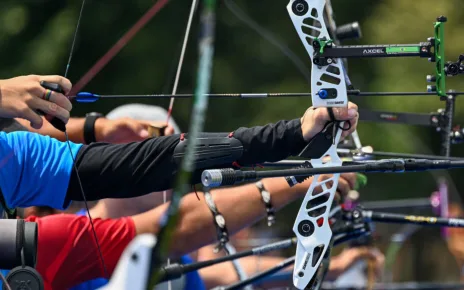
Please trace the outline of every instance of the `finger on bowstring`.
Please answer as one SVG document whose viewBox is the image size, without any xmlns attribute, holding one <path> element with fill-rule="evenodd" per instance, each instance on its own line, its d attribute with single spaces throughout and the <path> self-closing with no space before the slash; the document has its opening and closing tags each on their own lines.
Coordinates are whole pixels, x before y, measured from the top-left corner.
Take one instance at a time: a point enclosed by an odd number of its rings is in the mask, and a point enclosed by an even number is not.
<svg viewBox="0 0 464 290">
<path fill-rule="evenodd" d="M 72 88 L 72 84 L 69 79 L 63 77 L 58 75 L 48 75 L 44 76 L 41 76 L 40 79 L 42 81 L 50 82 L 59 84 L 63 90 L 65 95 L 69 93 Z"/>
<path fill-rule="evenodd" d="M 42 127 L 43 123 L 43 119 L 38 113 L 33 110 L 29 108 L 28 108 L 22 112 L 21 117 L 21 118 L 25 119 L 29 121 L 32 128 L 36 129 L 40 129 Z"/>
<path fill-rule="evenodd" d="M 43 112 L 47 115 L 56 117 L 63 121 L 66 125 L 70 117 L 70 112 L 65 109 L 59 106 L 55 103 L 51 102 L 38 98 L 34 98 L 31 105 L 34 109 L 39 110 Z"/>
</svg>

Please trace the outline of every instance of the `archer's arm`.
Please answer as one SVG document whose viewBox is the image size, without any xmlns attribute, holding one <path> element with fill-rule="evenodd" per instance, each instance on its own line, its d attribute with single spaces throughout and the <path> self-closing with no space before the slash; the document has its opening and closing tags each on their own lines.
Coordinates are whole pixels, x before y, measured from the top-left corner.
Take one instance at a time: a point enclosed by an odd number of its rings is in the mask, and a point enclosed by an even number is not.
<svg viewBox="0 0 464 290">
<path fill-rule="evenodd" d="M 171 188 L 184 153 L 188 138 L 188 134 L 183 134 L 149 139 L 142 142 L 122 144 L 93 143 L 82 148 L 77 155 L 76 163 L 87 198 L 93 200 L 108 198 L 125 198 L 138 196 Z M 263 162 L 283 160 L 289 156 L 298 155 L 313 138 L 323 130 L 330 118 L 326 108 L 309 108 L 302 118 L 289 121 L 281 121 L 274 124 L 249 128 L 240 128 L 231 133 L 202 133 L 199 137 L 200 149 L 196 151 L 202 153 L 195 163 L 196 171 L 191 181 L 194 185 L 200 181 L 201 170 L 205 169 L 231 167 L 234 162 L 243 165 L 251 165 Z M 348 108 L 334 108 L 334 115 L 337 120 L 349 120 L 352 128 L 347 128 L 344 134 L 348 134 L 356 129 L 358 114 L 356 105 L 351 103 Z M 74 170 L 71 175 L 67 196 L 69 200 L 83 200 L 77 175 Z"/>
<path fill-rule="evenodd" d="M 211 213 L 200 192 L 201 202 L 197 198 L 195 193 L 190 193 L 183 198 L 180 205 L 180 218 L 179 225 L 175 230 L 173 239 L 177 242 L 172 244 L 169 255 L 174 258 L 191 252 L 204 246 L 217 241 L 216 230 Z M 218 209 L 224 217 L 230 235 L 231 235 L 263 218 L 267 214 L 259 191 L 254 184 L 250 184 L 236 187 L 220 189 L 212 191 L 215 203 Z M 274 178 L 261 180 L 271 195 L 271 200 L 275 209 L 278 210 L 291 202 L 305 195 L 312 178 L 290 189 L 284 178 Z M 149 233 L 158 234 L 160 221 L 168 205 L 167 203 L 147 212 L 132 217 L 138 234 Z M 338 187 L 341 194 L 346 194 L 355 184 L 355 174 L 344 174 L 340 180 Z M 320 176 L 325 179 L 331 176 Z"/>
<path fill-rule="evenodd" d="M 37 133 L 45 136 L 49 136 L 53 138 L 57 139 L 61 141 L 65 141 L 65 137 L 64 133 L 60 131 L 55 128 L 42 116 L 43 122 L 42 127 L 38 129 L 34 129 L 29 123 L 28 121 L 23 119 L 17 118 L 16 119 L 20 124 L 27 128 L 28 131 Z M 71 141 L 77 143 L 84 143 L 83 136 L 83 130 L 85 118 L 70 118 L 66 126 L 66 130 Z"/>
<path fill-rule="evenodd" d="M 102 117 L 95 120 L 93 124 L 94 132 L 93 136 L 97 142 L 122 143 L 141 141 L 149 137 L 148 127 L 151 125 L 156 125 L 163 126 L 166 122 L 158 122 L 137 120 L 129 118 L 120 118 L 112 120 Z M 66 126 L 66 130 L 70 140 L 75 143 L 79 143 L 86 144 L 84 136 L 84 125 L 86 121 L 86 118 L 70 118 Z M 42 117 L 44 119 L 42 127 L 39 129 L 35 129 L 29 125 L 29 122 L 23 119 L 15 119 L 31 132 L 39 133 L 39 134 L 52 137 L 61 141 L 66 141 L 64 133 L 58 130 Z M 170 136 L 173 132 L 173 127 L 167 127 L 165 134 Z M 90 121 L 89 126 L 93 123 Z"/>
<path fill-rule="evenodd" d="M 39 218 L 29 216 L 28 221 L 34 221 L 38 223 L 37 263 L 36 268 L 42 276 L 46 284 L 51 285 L 50 289 L 69 289 L 83 282 L 98 278 L 110 278 L 105 273 L 99 254 L 100 250 L 109 275 L 111 276 L 124 250 L 135 236 L 135 230 L 133 222 L 130 218 L 108 219 L 93 219 L 94 233 L 88 217 L 71 214 L 57 214 Z M 95 242 L 94 232 L 99 241 L 99 250 Z"/>
</svg>

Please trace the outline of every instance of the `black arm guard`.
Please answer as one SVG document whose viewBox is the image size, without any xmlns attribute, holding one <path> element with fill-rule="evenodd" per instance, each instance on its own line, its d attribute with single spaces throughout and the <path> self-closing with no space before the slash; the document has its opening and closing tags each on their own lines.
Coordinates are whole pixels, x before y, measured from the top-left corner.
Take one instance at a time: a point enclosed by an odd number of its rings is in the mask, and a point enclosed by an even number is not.
<svg viewBox="0 0 464 290">
<path fill-rule="evenodd" d="M 243 152 L 243 145 L 240 141 L 229 134 L 223 133 L 200 133 L 198 140 L 198 147 L 195 151 L 195 169 L 213 168 L 219 164 L 231 164 L 242 156 Z M 185 134 L 175 148 L 173 158 L 179 166 L 183 157 L 184 157 L 187 145 L 188 134 Z"/>
</svg>

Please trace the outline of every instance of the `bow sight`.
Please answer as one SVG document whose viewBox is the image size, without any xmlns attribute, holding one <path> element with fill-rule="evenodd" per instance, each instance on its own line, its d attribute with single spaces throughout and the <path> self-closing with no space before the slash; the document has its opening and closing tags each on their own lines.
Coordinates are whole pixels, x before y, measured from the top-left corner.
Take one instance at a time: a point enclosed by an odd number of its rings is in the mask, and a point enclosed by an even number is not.
<svg viewBox="0 0 464 290">
<path fill-rule="evenodd" d="M 448 20 L 445 16 L 440 16 L 434 24 L 435 30 L 435 36 L 428 38 L 426 42 L 422 42 L 418 44 L 399 44 L 377 45 L 335 46 L 333 41 L 324 37 L 314 39 L 311 44 L 314 50 L 313 63 L 318 66 L 329 66 L 333 64 L 336 58 L 355 58 L 378 57 L 417 57 L 426 58 L 431 62 L 436 62 L 435 74 L 426 76 L 427 82 L 431 83 L 435 82 L 437 84 L 427 86 L 427 92 L 435 92 L 441 97 L 447 97 L 445 76 L 453 76 L 464 73 L 464 66 L 462 63 L 464 60 L 464 55 L 460 55 L 457 62 L 445 61 L 444 23 Z M 316 93 L 321 99 L 333 99 L 337 98 L 336 91 L 329 89 L 322 89 Z M 296 5 L 294 11 L 298 11 L 298 5 Z M 296 1 L 299 3 L 307 3 L 304 1 Z"/>
</svg>

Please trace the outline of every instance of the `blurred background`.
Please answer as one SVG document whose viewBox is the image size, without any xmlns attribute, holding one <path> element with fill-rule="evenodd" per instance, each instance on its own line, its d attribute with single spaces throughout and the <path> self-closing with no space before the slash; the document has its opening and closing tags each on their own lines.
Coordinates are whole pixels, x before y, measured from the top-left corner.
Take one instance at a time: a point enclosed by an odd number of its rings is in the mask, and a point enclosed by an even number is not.
<svg viewBox="0 0 464 290">
<path fill-rule="evenodd" d="M 229 2 L 240 8 L 255 22 L 273 34 L 282 46 L 288 47 L 302 63 L 298 67 L 274 45 L 267 41 L 234 15 L 222 1 L 218 1 L 214 66 L 211 93 L 306 92 L 311 90 L 304 74 L 309 74 L 310 62 L 286 10 L 287 0 L 257 1 L 234 0 Z M 5 78 L 29 74 L 64 74 L 81 2 L 77 0 L 1 0 L 0 5 L 0 77 Z M 135 94 L 170 93 L 172 86 L 190 6 L 190 1 L 171 1 L 85 86 L 84 90 L 102 94 Z M 393 0 L 376 1 L 358 0 L 332 0 L 338 24 L 359 21 L 364 38 L 344 44 L 397 44 L 422 42 L 433 35 L 433 23 L 438 15 L 448 16 L 446 25 L 447 59 L 455 61 L 464 51 L 464 40 L 462 30 L 464 23 L 464 2 L 460 0 L 423 0 L 419 1 Z M 69 76 L 75 84 L 129 29 L 155 2 L 151 0 L 87 0 Z M 301 116 L 311 104 L 310 98 L 276 98 L 272 99 L 211 99 L 206 121 L 206 131 L 230 131 L 242 126 L 252 126 Z M 399 281 L 442 281 L 459 279 L 460 269 L 441 238 L 439 229 L 422 229 L 413 235 L 403 247 L 395 265 L 394 280 Z M 349 74 L 355 87 L 363 91 L 425 91 L 427 83 L 424 76 L 433 73 L 434 65 L 421 58 L 357 59 L 349 61 Z M 430 172 L 407 174 L 370 174 L 368 184 L 361 192 L 363 200 L 380 200 L 419 197 L 427 197 L 436 190 L 438 177 L 446 178 L 450 186 L 452 201 L 460 203 L 464 181 L 462 169 L 446 172 Z M 429 154 L 439 154 L 440 136 L 433 129 L 403 125 L 360 123 L 358 130 L 363 145 L 372 145 L 375 150 Z M 352 98 L 360 107 L 387 111 L 429 113 L 445 107 L 437 96 L 421 97 L 362 97 Z M 194 24 L 179 85 L 178 93 L 193 93 L 197 61 L 197 45 L 198 25 Z M 296 203 L 277 215 L 278 223 L 272 231 L 272 236 L 289 236 L 300 203 Z M 73 112 L 76 117 L 92 111 L 105 113 L 126 101 L 112 100 L 86 104 L 75 104 Z M 191 107 L 191 101 L 178 99 L 172 115 L 183 130 L 187 130 Z M 400 228 L 394 225 L 379 226 L 379 245 L 385 248 L 392 233 Z M 464 124 L 464 109 L 458 97 L 456 108 L 456 125 Z M 463 78 L 448 79 L 448 89 L 464 90 Z M 169 100 L 141 100 L 136 102 L 158 105 L 167 108 Z M 452 156 L 464 156 L 464 144 L 452 146 Z M 263 223 L 257 227 L 266 229 Z"/>
</svg>

